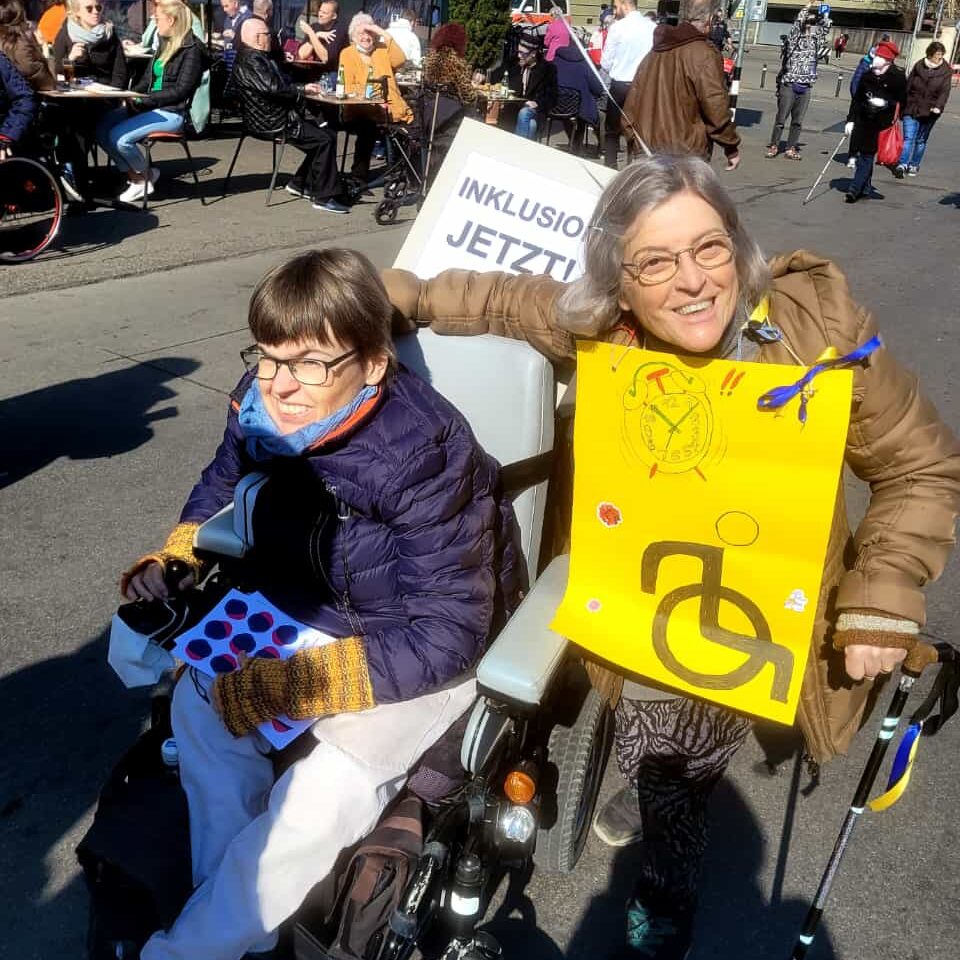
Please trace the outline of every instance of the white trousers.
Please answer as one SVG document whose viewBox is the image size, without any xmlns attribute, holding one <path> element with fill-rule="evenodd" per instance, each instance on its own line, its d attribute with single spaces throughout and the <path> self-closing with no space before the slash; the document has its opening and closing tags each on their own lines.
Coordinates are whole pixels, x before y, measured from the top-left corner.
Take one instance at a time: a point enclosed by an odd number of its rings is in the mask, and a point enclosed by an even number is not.
<svg viewBox="0 0 960 960">
<path fill-rule="evenodd" d="M 268 743 L 257 732 L 237 739 L 230 735 L 209 703 L 209 680 L 191 669 L 182 677 L 175 690 L 172 709 L 173 730 L 179 747 L 181 780 L 188 799 L 195 892 L 169 931 L 156 933 L 142 949 L 141 960 L 238 960 L 248 951 L 268 950 L 275 944 L 277 927 L 298 909 L 310 889 L 330 872 L 339 853 L 371 831 L 386 806 L 398 795 L 413 764 L 470 705 L 477 694 L 473 679 L 412 700 L 319 719 L 310 731 L 319 742 L 311 754 L 295 763 L 274 783 Z"/>
</svg>

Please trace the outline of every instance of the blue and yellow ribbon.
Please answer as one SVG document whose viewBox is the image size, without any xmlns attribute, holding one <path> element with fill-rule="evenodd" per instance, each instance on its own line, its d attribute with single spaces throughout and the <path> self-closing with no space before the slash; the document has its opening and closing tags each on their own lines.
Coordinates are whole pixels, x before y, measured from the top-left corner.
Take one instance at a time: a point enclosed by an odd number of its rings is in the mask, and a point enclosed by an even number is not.
<svg viewBox="0 0 960 960">
<path fill-rule="evenodd" d="M 828 370 L 851 367 L 861 363 L 883 344 L 878 334 L 845 356 L 837 356 L 837 351 L 830 347 L 805 374 L 793 384 L 774 388 L 761 396 L 757 402 L 758 409 L 762 411 L 778 410 L 784 407 L 793 399 L 799 395 L 800 399 L 798 418 L 803 425 L 807 421 L 807 402 L 814 392 L 808 387 L 815 377 Z"/>
<path fill-rule="evenodd" d="M 913 765 L 918 749 L 923 726 L 923 722 L 915 722 L 908 727 L 899 746 L 892 766 L 885 792 L 869 803 L 870 809 L 876 812 L 886 810 L 898 801 L 908 786 Z"/>
</svg>

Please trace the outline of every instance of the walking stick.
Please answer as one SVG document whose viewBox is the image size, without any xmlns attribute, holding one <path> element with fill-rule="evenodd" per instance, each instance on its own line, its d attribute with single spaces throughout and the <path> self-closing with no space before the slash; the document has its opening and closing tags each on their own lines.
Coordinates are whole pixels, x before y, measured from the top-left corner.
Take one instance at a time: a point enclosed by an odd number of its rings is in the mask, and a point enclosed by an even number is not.
<svg viewBox="0 0 960 960">
<path fill-rule="evenodd" d="M 810 199 L 815 190 L 826 173 L 827 169 L 833 161 L 837 153 L 847 137 L 845 132 L 840 140 L 811 189 L 801 204 L 805 205 Z"/>
<path fill-rule="evenodd" d="M 881 726 L 819 885 L 817 892 L 793 949 L 790 960 L 802 960 L 813 942 L 834 880 L 856 824 L 868 805 L 875 810 L 885 810 L 898 799 L 906 787 L 921 734 L 934 735 L 957 709 L 960 683 L 960 661 L 957 650 L 947 643 L 928 644 L 921 642 L 908 655 L 902 666 L 900 679 Z M 885 793 L 868 804 L 868 798 L 879 770 L 895 732 L 912 688 L 926 666 L 937 662 L 941 664 L 937 678 L 928 697 L 913 715 L 897 754 Z M 939 700 L 940 713 L 931 719 L 927 719 Z"/>
</svg>

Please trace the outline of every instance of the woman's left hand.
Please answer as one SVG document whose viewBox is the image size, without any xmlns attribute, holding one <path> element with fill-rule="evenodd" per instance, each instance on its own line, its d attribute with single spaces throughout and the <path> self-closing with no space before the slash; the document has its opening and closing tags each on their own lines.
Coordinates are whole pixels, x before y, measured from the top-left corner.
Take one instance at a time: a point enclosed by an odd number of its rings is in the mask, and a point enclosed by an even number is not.
<svg viewBox="0 0 960 960">
<path fill-rule="evenodd" d="M 846 671 L 851 680 L 857 681 L 874 679 L 881 674 L 891 674 L 918 642 L 919 627 L 917 623 L 875 610 L 843 610 L 837 619 L 833 642 L 834 649 L 844 653 Z"/>
<path fill-rule="evenodd" d="M 864 644 L 853 644 L 844 649 L 846 674 L 853 680 L 873 679 L 881 674 L 891 674 L 905 658 L 908 652 L 904 649 L 887 648 Z"/>
</svg>

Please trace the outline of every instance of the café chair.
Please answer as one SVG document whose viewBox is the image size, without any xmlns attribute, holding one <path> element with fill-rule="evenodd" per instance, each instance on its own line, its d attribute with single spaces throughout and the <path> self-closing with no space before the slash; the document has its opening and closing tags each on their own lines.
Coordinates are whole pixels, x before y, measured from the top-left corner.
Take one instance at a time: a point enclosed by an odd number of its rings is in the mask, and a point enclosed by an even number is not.
<svg viewBox="0 0 960 960">
<path fill-rule="evenodd" d="M 277 177 L 281 165 L 286 144 L 286 129 L 278 132 L 273 135 L 256 135 L 243 128 L 234 153 L 224 182 L 222 198 L 226 197 L 229 189 L 229 185 L 233 171 L 243 144 L 247 137 L 258 140 L 271 140 L 273 149 L 272 174 L 265 200 L 265 205 L 270 206 L 273 192 L 276 186 Z"/>
<path fill-rule="evenodd" d="M 159 143 L 179 144 L 183 149 L 189 162 L 195 186 L 195 192 L 201 201 L 201 205 L 206 205 L 199 179 L 196 164 L 191 154 L 185 132 L 166 132 L 159 131 L 148 134 L 141 142 L 145 152 L 148 172 L 152 165 L 152 148 Z M 145 189 L 142 201 L 142 210 L 147 211 L 149 193 Z"/>
</svg>

